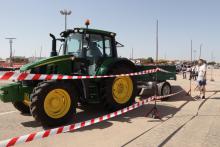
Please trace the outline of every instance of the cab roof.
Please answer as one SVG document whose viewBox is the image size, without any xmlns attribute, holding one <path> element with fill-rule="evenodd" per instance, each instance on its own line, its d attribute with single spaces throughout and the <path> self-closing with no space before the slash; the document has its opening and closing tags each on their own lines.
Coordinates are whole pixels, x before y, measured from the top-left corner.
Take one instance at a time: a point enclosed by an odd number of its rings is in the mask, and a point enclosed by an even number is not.
<svg viewBox="0 0 220 147">
<path fill-rule="evenodd" d="M 115 38 L 116 34 L 117 33 L 102 30 L 87 28 L 75 28 L 73 29 L 69 29 L 60 33 L 61 37 L 66 37 L 71 33 L 78 33 L 76 32 L 80 33 L 84 33 L 85 32 L 89 33 L 93 34 L 91 33 L 104 35 L 109 36 L 114 36 Z"/>
</svg>

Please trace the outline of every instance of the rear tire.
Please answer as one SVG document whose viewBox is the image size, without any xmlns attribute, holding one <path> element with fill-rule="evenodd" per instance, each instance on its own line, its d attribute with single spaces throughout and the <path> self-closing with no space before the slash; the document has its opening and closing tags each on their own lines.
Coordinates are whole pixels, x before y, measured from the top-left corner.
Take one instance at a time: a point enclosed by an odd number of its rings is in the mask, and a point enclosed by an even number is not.
<svg viewBox="0 0 220 147">
<path fill-rule="evenodd" d="M 116 77 L 114 78 L 109 78 L 105 79 L 102 81 L 101 92 L 101 98 L 103 99 L 104 105 L 107 109 L 111 111 L 120 109 L 128 106 L 134 103 L 135 102 L 135 98 L 137 94 L 137 88 L 136 81 L 135 77 Z M 135 72 L 135 70 L 124 64 L 122 65 L 118 65 L 112 68 L 111 72 L 108 74 L 114 74 L 112 75 L 118 74 L 122 74 Z"/>
<path fill-rule="evenodd" d="M 25 104 L 25 103 L 21 101 L 16 101 L 18 102 L 14 102 L 12 103 L 15 108 L 19 111 L 24 114 L 30 114 L 30 110 L 29 106 Z"/>
<path fill-rule="evenodd" d="M 77 92 L 76 92 L 74 87 L 69 83 L 53 81 L 48 81 L 40 83 L 36 88 L 35 87 L 32 94 L 31 95 L 31 103 L 30 107 L 31 113 L 36 120 L 42 123 L 42 125 L 53 126 L 63 125 L 64 124 L 68 122 L 72 119 L 73 119 L 76 112 L 76 110 L 74 106 L 77 100 Z"/>
</svg>

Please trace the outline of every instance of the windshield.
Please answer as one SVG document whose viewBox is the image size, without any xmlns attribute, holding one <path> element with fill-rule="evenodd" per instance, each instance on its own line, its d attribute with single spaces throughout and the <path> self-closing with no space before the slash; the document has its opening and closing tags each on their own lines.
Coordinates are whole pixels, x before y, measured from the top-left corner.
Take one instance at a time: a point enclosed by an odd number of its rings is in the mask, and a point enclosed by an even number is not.
<svg viewBox="0 0 220 147">
<path fill-rule="evenodd" d="M 73 55 L 77 57 L 82 56 L 82 34 L 74 33 L 75 34 L 70 34 L 68 38 L 66 40 L 66 54 L 71 55 Z"/>
</svg>

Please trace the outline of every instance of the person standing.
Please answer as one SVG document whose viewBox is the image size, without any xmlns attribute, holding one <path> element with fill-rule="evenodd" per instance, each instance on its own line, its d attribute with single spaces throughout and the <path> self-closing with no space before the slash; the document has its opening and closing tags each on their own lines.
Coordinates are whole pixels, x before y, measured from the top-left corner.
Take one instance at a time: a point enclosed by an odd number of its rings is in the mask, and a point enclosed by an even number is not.
<svg viewBox="0 0 220 147">
<path fill-rule="evenodd" d="M 196 82 L 198 75 L 198 69 L 199 67 L 200 66 L 196 65 L 194 71 L 195 72 L 194 79 Z"/>
<path fill-rule="evenodd" d="M 199 59 L 198 64 L 198 75 L 197 79 L 198 85 L 197 85 L 199 89 L 200 94 L 200 98 L 205 99 L 206 83 L 206 77 L 207 67 L 206 63 L 203 59 Z M 202 98 L 201 96 L 202 94 Z"/>
<path fill-rule="evenodd" d="M 186 79 L 186 71 L 187 69 L 185 65 L 183 65 L 182 70 L 183 75 L 183 79 Z"/>
</svg>

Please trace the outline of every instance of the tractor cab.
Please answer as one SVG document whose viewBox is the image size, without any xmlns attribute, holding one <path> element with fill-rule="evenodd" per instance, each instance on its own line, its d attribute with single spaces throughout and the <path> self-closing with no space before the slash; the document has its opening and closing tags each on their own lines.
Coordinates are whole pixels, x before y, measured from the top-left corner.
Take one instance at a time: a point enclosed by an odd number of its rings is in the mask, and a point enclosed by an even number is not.
<svg viewBox="0 0 220 147">
<path fill-rule="evenodd" d="M 68 30 L 64 32 L 61 33 L 61 36 L 65 38 L 63 54 L 68 55 L 74 55 L 75 57 L 86 58 L 90 59 L 91 58 L 97 59 L 103 57 L 117 57 L 117 54 L 115 44 L 115 33 L 112 33 L 98 30 L 82 28 L 76 28 L 73 30 Z"/>
<path fill-rule="evenodd" d="M 64 38 L 63 49 L 63 55 L 72 55 L 76 58 L 77 58 L 85 60 L 89 62 L 89 66 L 88 68 L 89 74 L 94 75 L 96 71 L 96 67 L 99 67 L 105 59 L 110 58 L 117 58 L 117 48 L 116 50 L 117 43 L 115 39 L 116 34 L 111 32 L 104 31 L 92 29 L 84 28 L 74 28 L 76 29 L 64 31 L 59 35 Z"/>
</svg>

